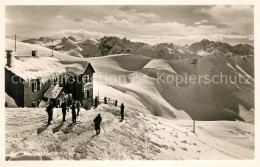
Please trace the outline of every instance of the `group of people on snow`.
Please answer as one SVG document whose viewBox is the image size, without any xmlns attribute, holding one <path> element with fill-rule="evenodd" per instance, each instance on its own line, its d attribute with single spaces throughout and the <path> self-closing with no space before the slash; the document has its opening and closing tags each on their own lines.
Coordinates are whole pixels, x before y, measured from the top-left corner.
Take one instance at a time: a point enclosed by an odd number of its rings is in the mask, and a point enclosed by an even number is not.
<svg viewBox="0 0 260 167">
<path fill-rule="evenodd" d="M 79 116 L 81 105 L 80 101 L 74 101 L 71 94 L 67 94 L 63 101 L 60 101 L 61 104 L 56 105 L 56 107 L 61 107 L 62 111 L 63 119 L 62 117 L 62 122 L 65 122 L 66 120 L 66 112 L 69 112 L 69 109 L 71 109 L 72 115 L 72 123 L 76 123 L 76 119 L 78 115 Z M 53 101 L 52 100 L 48 100 L 48 107 L 47 105 L 46 111 L 48 114 L 48 125 L 50 125 L 52 120 L 53 120 L 53 110 L 55 106 Z M 77 109 L 77 113 L 76 111 Z"/>
<path fill-rule="evenodd" d="M 68 94 L 61 103 L 60 105 L 57 105 L 57 107 L 61 107 L 63 116 L 62 118 L 62 122 L 65 122 L 66 120 L 66 113 L 70 111 L 68 110 L 71 109 L 72 117 L 72 122 L 73 124 L 76 123 L 77 116 L 79 116 L 79 114 L 81 106 L 80 101 L 74 101 L 71 94 Z M 53 103 L 53 101 L 49 100 L 48 105 L 46 108 L 46 112 L 48 113 L 48 125 L 50 125 L 52 120 L 53 120 L 53 110 L 55 106 Z M 102 119 L 101 114 L 98 114 L 93 121 L 95 125 L 96 135 L 100 134 L 100 125 L 102 121 Z M 122 103 L 120 107 L 121 119 L 122 122 L 124 119 L 124 104 Z M 98 100 L 96 96 L 94 104 L 95 108 L 98 106 Z M 107 97 L 104 98 L 104 103 L 107 104 Z M 116 100 L 114 104 L 116 107 L 118 102 L 118 101 Z M 77 113 L 76 111 L 77 109 Z"/>
</svg>

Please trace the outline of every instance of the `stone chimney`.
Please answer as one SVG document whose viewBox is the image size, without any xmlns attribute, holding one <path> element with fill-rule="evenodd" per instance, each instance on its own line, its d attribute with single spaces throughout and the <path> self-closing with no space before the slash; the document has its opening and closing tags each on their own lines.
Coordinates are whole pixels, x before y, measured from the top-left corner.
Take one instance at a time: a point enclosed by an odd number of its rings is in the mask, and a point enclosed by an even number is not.
<svg viewBox="0 0 260 167">
<path fill-rule="evenodd" d="M 12 67 L 13 63 L 13 61 L 12 50 L 6 50 L 7 54 L 7 64 L 5 64 L 9 67 Z"/>
</svg>

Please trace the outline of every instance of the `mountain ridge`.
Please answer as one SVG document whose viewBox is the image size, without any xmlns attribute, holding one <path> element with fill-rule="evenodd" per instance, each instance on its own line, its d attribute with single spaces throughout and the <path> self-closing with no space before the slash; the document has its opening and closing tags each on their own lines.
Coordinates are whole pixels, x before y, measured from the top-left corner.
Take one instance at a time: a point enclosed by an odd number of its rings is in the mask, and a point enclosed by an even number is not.
<svg viewBox="0 0 260 167">
<path fill-rule="evenodd" d="M 138 54 L 153 58 L 160 59 L 182 59 L 195 57 L 202 56 L 223 56 L 227 57 L 234 56 L 254 56 L 254 47 L 250 45 L 246 44 L 239 44 L 233 46 L 227 43 L 211 41 L 207 39 L 204 39 L 200 41 L 187 46 L 181 46 L 171 43 L 159 43 L 155 45 L 151 45 L 141 42 L 133 42 L 126 38 L 121 38 L 113 36 L 105 36 L 97 40 L 93 40 L 89 39 L 78 40 L 71 36 L 67 36 L 69 37 L 64 37 L 60 40 L 54 40 L 53 42 L 54 50 L 61 51 L 73 56 L 80 57 L 96 57 L 109 55 L 114 54 Z M 41 37 L 38 39 L 32 39 L 24 40 L 21 42 L 40 45 L 48 48 L 52 48 L 52 39 L 45 37 Z"/>
</svg>

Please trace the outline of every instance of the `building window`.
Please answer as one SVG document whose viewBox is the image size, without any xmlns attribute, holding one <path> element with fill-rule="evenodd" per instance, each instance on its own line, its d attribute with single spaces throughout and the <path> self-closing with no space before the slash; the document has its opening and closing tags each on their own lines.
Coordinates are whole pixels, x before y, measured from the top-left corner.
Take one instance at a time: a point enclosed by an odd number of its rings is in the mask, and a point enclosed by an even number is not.
<svg viewBox="0 0 260 167">
<path fill-rule="evenodd" d="M 87 90 L 87 98 L 91 97 L 90 96 L 90 92 L 91 91 Z"/>
<path fill-rule="evenodd" d="M 67 84 L 66 83 L 66 76 L 62 76 L 61 79 L 63 85 Z"/>
<path fill-rule="evenodd" d="M 58 77 L 56 76 L 54 76 L 53 83 L 53 84 L 55 87 L 58 83 Z"/>
<path fill-rule="evenodd" d="M 34 93 L 35 92 L 36 92 L 38 88 L 36 87 L 38 87 L 37 82 L 38 81 L 33 81 L 32 85 L 33 89 L 32 87 Z"/>
<path fill-rule="evenodd" d="M 91 98 L 93 93 L 93 90 L 91 89 L 89 89 L 85 91 L 84 94 L 84 98 L 86 99 L 87 98 Z"/>
<path fill-rule="evenodd" d="M 86 83 L 90 82 L 90 78 L 89 75 L 85 75 L 84 78 L 85 76 L 85 83 Z"/>
<path fill-rule="evenodd" d="M 87 90 L 85 91 L 84 92 L 84 99 L 89 98 L 89 91 Z"/>
<path fill-rule="evenodd" d="M 40 85 L 41 87 L 40 82 L 40 81 L 38 78 L 37 80 L 33 80 L 32 83 L 32 92 L 36 92 L 40 90 Z"/>
</svg>

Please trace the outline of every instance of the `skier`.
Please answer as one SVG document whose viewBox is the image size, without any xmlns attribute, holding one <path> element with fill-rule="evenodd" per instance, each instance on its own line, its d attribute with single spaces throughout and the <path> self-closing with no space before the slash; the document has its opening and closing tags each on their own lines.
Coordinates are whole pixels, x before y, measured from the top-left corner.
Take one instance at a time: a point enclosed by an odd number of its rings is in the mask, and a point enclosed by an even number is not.
<svg viewBox="0 0 260 167">
<path fill-rule="evenodd" d="M 102 120 L 102 118 L 100 114 L 98 114 L 98 117 L 97 115 L 93 121 L 95 124 L 96 135 L 100 134 L 100 124 Z"/>
<path fill-rule="evenodd" d="M 65 121 L 67 107 L 66 105 L 66 101 L 64 101 L 61 105 L 63 117 L 63 121 L 61 122 L 65 122 L 66 120 Z"/>
<path fill-rule="evenodd" d="M 107 104 L 107 97 L 104 97 L 104 104 Z"/>
<path fill-rule="evenodd" d="M 51 125 L 51 123 L 53 115 L 53 107 L 54 109 L 53 103 L 54 102 L 50 101 L 48 107 L 47 105 L 46 111 L 48 114 L 48 125 Z"/>
<path fill-rule="evenodd" d="M 121 107 L 121 121 L 125 120 L 124 119 L 124 104 L 122 102 L 120 109 Z"/>
<path fill-rule="evenodd" d="M 98 99 L 96 95 L 95 102 L 95 108 L 97 108 L 98 104 Z"/>
<path fill-rule="evenodd" d="M 81 105 L 80 101 L 77 101 L 76 105 L 77 111 L 77 116 L 79 116 L 80 109 Z"/>
<path fill-rule="evenodd" d="M 76 123 L 76 117 L 77 117 L 76 113 L 76 109 L 75 102 L 72 102 L 72 107 L 71 105 L 72 113 L 72 123 Z"/>
<path fill-rule="evenodd" d="M 117 106 L 118 101 L 116 99 L 115 104 L 116 108 Z"/>
<path fill-rule="evenodd" d="M 65 98 L 66 98 L 67 102 L 67 106 L 70 106 L 72 103 L 72 94 L 67 94 Z"/>
</svg>

